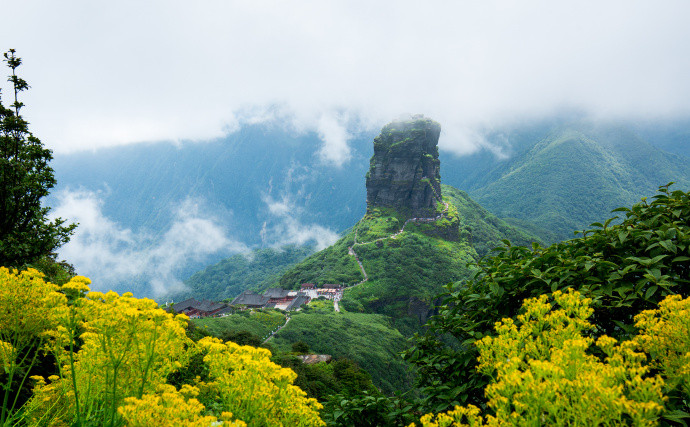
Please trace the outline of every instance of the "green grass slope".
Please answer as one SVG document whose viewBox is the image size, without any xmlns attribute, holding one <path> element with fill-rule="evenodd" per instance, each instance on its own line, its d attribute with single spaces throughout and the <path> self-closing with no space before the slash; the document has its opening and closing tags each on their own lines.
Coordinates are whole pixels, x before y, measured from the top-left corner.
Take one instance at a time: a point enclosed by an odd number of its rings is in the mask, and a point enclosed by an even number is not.
<svg viewBox="0 0 690 427">
<path fill-rule="evenodd" d="M 281 351 L 290 351 L 292 343 L 299 341 L 305 341 L 313 353 L 329 354 L 337 358 L 345 357 L 353 360 L 370 374 L 375 384 L 385 393 L 390 394 L 395 391 L 409 389 L 411 377 L 406 364 L 398 354 L 407 347 L 407 341 L 391 324 L 390 319 L 383 315 L 359 313 L 335 312 L 331 310 L 308 310 L 293 314 L 290 322 L 273 337 L 269 343 Z"/>
<path fill-rule="evenodd" d="M 195 326 L 201 329 L 206 333 L 211 335 L 220 337 L 226 334 L 242 332 L 249 332 L 262 339 L 268 336 L 270 332 L 276 329 L 285 323 L 286 315 L 278 310 L 267 309 L 258 311 L 244 311 L 235 313 L 225 317 L 214 317 L 195 319 L 192 320 Z"/>
</svg>

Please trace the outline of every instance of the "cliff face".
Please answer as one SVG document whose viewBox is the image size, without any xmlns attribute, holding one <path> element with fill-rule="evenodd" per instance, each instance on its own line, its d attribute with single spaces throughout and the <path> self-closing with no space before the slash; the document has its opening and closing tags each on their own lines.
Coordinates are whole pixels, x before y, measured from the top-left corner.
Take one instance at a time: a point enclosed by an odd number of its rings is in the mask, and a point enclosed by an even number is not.
<svg viewBox="0 0 690 427">
<path fill-rule="evenodd" d="M 393 122 L 383 127 L 381 134 L 374 139 L 374 154 L 370 162 L 370 169 L 366 176 L 367 199 L 367 208 L 382 207 L 394 208 L 402 212 L 409 212 L 410 216 L 430 216 L 435 213 L 437 199 L 441 196 L 440 179 L 440 164 L 437 146 L 441 128 L 438 123 L 422 116 L 415 116 L 410 120 Z"/>
</svg>

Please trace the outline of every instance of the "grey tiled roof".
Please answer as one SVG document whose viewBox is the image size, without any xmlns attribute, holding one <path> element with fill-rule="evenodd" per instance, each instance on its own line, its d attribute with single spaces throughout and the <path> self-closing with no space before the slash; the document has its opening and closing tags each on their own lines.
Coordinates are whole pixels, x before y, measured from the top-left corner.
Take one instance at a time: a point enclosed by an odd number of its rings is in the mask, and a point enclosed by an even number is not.
<svg viewBox="0 0 690 427">
<path fill-rule="evenodd" d="M 290 311 L 295 310 L 310 300 L 310 298 L 304 295 L 299 295 L 287 306 L 286 311 Z"/>
<path fill-rule="evenodd" d="M 266 296 L 270 298 L 284 298 L 288 296 L 289 292 L 290 291 L 280 288 L 269 288 L 264 294 L 264 296 Z"/>
<path fill-rule="evenodd" d="M 263 306 L 267 303 L 270 298 L 266 296 L 257 294 L 252 291 L 245 291 L 233 300 L 229 305 L 236 305 L 259 306 Z"/>
<path fill-rule="evenodd" d="M 196 308 L 196 307 L 199 303 L 198 301 L 193 298 L 188 299 L 180 302 L 173 305 L 172 308 L 175 312 L 179 313 L 190 308 Z"/>
</svg>

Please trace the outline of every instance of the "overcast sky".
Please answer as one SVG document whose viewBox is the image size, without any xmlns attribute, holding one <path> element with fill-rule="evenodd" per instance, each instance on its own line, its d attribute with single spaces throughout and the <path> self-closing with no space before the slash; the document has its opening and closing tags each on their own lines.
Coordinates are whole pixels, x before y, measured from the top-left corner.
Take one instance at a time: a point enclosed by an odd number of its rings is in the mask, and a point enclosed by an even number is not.
<svg viewBox="0 0 690 427">
<path fill-rule="evenodd" d="M 349 158 L 348 138 L 358 129 L 375 129 L 405 113 L 423 113 L 443 123 L 442 147 L 463 154 L 477 145 L 476 129 L 576 109 L 598 117 L 686 117 L 690 112 L 690 1 L 350 1 L 202 1 L 1 0 L 0 49 L 15 48 L 24 60 L 20 72 L 33 88 L 23 98 L 32 130 L 47 146 L 59 152 L 146 141 L 208 140 L 236 130 L 244 122 L 278 115 L 297 129 L 318 131 L 324 141 L 322 158 L 340 165 Z M 8 84 L 2 81 L 4 101 L 8 101 Z"/>
</svg>

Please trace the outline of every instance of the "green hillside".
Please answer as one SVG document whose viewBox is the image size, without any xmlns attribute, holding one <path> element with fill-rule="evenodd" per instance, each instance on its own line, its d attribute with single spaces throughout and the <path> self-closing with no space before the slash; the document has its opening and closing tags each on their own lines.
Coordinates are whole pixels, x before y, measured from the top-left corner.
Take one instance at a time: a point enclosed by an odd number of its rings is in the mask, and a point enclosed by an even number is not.
<svg viewBox="0 0 690 427">
<path fill-rule="evenodd" d="M 332 246 L 311 256 L 286 272 L 279 281 L 282 287 L 295 289 L 302 283 L 340 283 L 351 286 L 361 282 L 364 278 L 354 257 L 348 254 L 348 248 L 354 244 L 356 235 L 358 244 L 355 248 L 369 280 L 346 291 L 342 306 L 351 311 L 383 313 L 399 319 L 408 315 L 425 317 L 424 311 L 445 285 L 460 280 L 468 275 L 466 264 L 479 259 L 506 238 L 520 244 L 529 244 L 540 239 L 525 230 L 511 225 L 485 210 L 462 191 L 443 185 L 443 195 L 450 207 L 446 216 L 431 223 L 408 223 L 405 232 L 394 238 L 386 238 L 400 230 L 406 219 L 394 210 L 377 208 L 368 213 L 340 240 Z"/>
<path fill-rule="evenodd" d="M 340 303 L 341 313 L 301 313 L 276 335 L 274 343 L 286 348 L 292 343 L 301 340 L 308 342 L 312 349 L 354 359 L 371 374 L 375 384 L 385 390 L 395 389 L 402 390 L 409 386 L 405 366 L 397 354 L 405 345 L 404 337 L 418 331 L 433 311 L 434 299 L 447 285 L 468 277 L 471 271 L 466 264 L 479 259 L 506 238 L 523 245 L 540 240 L 525 230 L 511 225 L 485 210 L 465 193 L 449 186 L 443 186 L 443 198 L 449 205 L 446 213 L 443 205 L 438 204 L 437 208 L 442 217 L 432 222 L 408 222 L 402 233 L 392 238 L 401 229 L 407 218 L 396 210 L 380 208 L 372 209 L 342 238 L 332 246 L 312 255 L 287 271 L 279 280 L 282 287 L 296 289 L 302 283 L 341 283 L 348 286 Z M 354 249 L 369 279 L 363 282 L 364 277 L 355 258 L 348 250 L 356 242 Z"/>
<path fill-rule="evenodd" d="M 500 217 L 529 221 L 553 233 L 555 238 L 549 239 L 548 233 L 541 235 L 549 240 L 558 240 L 572 237 L 573 230 L 581 230 L 619 206 L 632 204 L 641 197 L 653 195 L 658 186 L 673 181 L 677 182 L 676 188 L 685 189 L 690 188 L 690 163 L 687 158 L 659 150 L 631 131 L 619 126 L 597 126 L 589 124 L 579 124 L 572 126 L 563 126 L 553 131 L 522 154 L 497 165 L 490 173 L 492 181 L 471 190 L 471 194 L 477 201 Z"/>
<path fill-rule="evenodd" d="M 302 341 L 307 343 L 312 352 L 319 354 L 329 354 L 337 358 L 348 358 L 353 360 L 370 374 L 376 385 L 386 394 L 391 394 L 395 391 L 410 389 L 411 377 L 408 366 L 399 355 L 408 345 L 407 341 L 399 331 L 392 327 L 390 319 L 382 315 L 361 313 L 335 312 L 332 309 L 328 311 L 307 310 L 293 314 L 289 323 L 269 343 L 277 349 L 285 352 L 290 351 L 292 343 Z"/>
<path fill-rule="evenodd" d="M 247 289 L 261 291 L 276 285 L 281 275 L 290 267 L 302 260 L 314 250 L 310 247 L 286 246 L 279 249 L 270 248 L 264 249 L 258 249 L 247 255 L 240 254 L 227 258 L 196 273 L 184 282 L 188 290 L 171 296 L 178 301 L 192 297 L 198 299 L 220 300 L 233 298 Z"/>
</svg>

